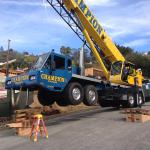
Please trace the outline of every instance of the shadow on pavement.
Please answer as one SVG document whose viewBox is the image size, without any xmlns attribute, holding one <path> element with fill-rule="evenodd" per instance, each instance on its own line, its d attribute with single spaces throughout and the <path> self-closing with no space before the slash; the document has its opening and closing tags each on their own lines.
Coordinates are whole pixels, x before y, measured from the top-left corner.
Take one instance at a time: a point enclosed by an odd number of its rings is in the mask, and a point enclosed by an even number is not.
<svg viewBox="0 0 150 150">
<path fill-rule="evenodd" d="M 94 115 L 98 114 L 102 114 L 107 112 L 118 111 L 118 109 L 114 108 L 109 108 L 101 110 L 102 109 L 97 108 L 97 109 L 85 111 L 73 113 L 65 115 L 60 117 L 58 115 L 58 117 L 51 120 L 46 121 L 46 126 L 50 126 L 63 124 L 63 123 L 67 122 L 71 121 L 70 122 L 74 121 L 78 121 L 86 118 L 93 118 Z"/>
</svg>

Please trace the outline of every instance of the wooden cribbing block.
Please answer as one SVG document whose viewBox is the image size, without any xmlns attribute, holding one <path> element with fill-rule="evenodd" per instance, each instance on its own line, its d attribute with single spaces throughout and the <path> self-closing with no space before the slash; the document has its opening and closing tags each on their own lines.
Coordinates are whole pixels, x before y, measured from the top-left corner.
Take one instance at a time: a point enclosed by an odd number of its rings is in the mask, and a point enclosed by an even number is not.
<svg viewBox="0 0 150 150">
<path fill-rule="evenodd" d="M 16 134 L 20 136 L 30 136 L 31 130 L 31 128 L 17 128 L 16 130 Z"/>
<path fill-rule="evenodd" d="M 150 121 L 150 116 L 149 115 L 137 114 L 126 114 L 126 121 L 131 122 L 140 122 L 144 123 L 145 122 Z"/>
<path fill-rule="evenodd" d="M 26 117 L 26 113 L 22 113 L 24 114 L 16 114 L 15 117 L 17 118 Z"/>
<path fill-rule="evenodd" d="M 23 124 L 21 123 L 10 123 L 12 124 L 7 124 L 7 127 L 14 128 L 19 128 L 23 127 Z"/>
</svg>

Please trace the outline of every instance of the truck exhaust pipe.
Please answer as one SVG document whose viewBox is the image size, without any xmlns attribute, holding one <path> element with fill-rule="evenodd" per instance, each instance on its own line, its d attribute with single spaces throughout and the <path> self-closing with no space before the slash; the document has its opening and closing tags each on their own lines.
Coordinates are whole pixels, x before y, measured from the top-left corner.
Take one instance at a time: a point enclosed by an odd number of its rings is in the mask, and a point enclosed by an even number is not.
<svg viewBox="0 0 150 150">
<path fill-rule="evenodd" d="M 86 43 L 85 42 L 80 50 L 80 54 L 79 63 L 80 71 L 80 75 L 83 76 L 85 75 L 85 71 L 84 60 L 84 47 Z"/>
</svg>

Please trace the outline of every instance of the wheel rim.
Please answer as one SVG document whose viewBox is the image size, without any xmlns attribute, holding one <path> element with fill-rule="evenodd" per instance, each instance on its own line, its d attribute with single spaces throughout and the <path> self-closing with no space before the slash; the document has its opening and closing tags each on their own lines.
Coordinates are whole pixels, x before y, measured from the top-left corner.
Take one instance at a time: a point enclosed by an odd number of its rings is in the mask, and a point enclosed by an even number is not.
<svg viewBox="0 0 150 150">
<path fill-rule="evenodd" d="M 95 101 L 96 97 L 96 95 L 94 91 L 92 90 L 90 90 L 89 93 L 89 98 L 92 102 Z"/>
<path fill-rule="evenodd" d="M 143 100 L 142 101 L 142 96 L 139 96 L 139 100 L 138 103 L 141 104 L 142 104 Z"/>
<path fill-rule="evenodd" d="M 134 103 L 134 97 L 133 96 L 129 96 L 129 102 L 132 106 Z"/>
<path fill-rule="evenodd" d="M 74 88 L 72 92 L 72 93 L 74 100 L 78 101 L 79 100 L 81 96 L 81 92 L 79 88 Z"/>
</svg>

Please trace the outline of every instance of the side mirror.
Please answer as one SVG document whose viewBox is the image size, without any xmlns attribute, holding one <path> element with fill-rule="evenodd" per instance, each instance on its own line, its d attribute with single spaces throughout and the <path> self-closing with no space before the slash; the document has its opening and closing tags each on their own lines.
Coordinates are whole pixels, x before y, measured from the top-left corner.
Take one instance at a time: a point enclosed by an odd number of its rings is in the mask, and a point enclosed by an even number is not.
<svg viewBox="0 0 150 150">
<path fill-rule="evenodd" d="M 71 65 L 70 67 L 69 65 L 68 70 L 71 71 L 72 69 Z"/>
</svg>

